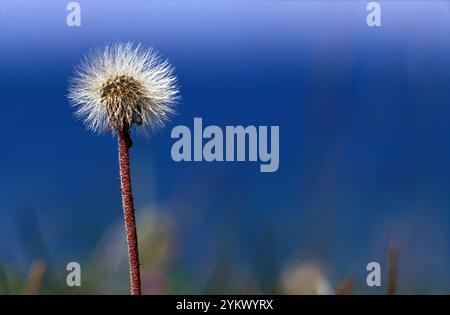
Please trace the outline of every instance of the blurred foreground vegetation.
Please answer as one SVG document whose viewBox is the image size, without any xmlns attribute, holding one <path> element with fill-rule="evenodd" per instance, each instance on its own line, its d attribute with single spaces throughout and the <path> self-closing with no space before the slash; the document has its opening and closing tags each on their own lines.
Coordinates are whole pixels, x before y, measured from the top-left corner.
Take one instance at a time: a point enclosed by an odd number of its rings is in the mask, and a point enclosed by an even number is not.
<svg viewBox="0 0 450 315">
<path fill-rule="evenodd" d="M 174 235 L 170 220 L 166 217 L 148 211 L 138 217 L 138 225 L 143 290 L 143 294 L 221 294 L 225 293 L 242 294 L 356 294 L 360 285 L 351 275 L 342 279 L 334 287 L 326 275 L 326 266 L 314 261 L 301 261 L 281 267 L 277 266 L 276 257 L 269 257 L 268 261 L 270 273 L 257 274 L 263 262 L 255 260 L 250 270 L 243 271 L 230 263 L 225 251 L 222 259 L 209 269 L 208 276 L 200 288 L 192 285 L 193 281 L 174 258 L 175 252 L 173 241 Z M 129 294 L 128 263 L 124 230 L 121 222 L 117 222 L 102 237 L 87 257 L 86 261 L 80 263 L 82 267 L 82 287 L 67 287 L 65 278 L 69 272 L 62 267 L 56 268 L 54 263 L 46 258 L 45 248 L 41 248 L 42 257 L 36 257 L 27 267 L 25 272 L 21 272 L 17 266 L 0 261 L 0 294 Z M 397 294 L 397 248 L 391 247 L 389 254 L 388 284 L 384 290 L 389 294 Z"/>
</svg>

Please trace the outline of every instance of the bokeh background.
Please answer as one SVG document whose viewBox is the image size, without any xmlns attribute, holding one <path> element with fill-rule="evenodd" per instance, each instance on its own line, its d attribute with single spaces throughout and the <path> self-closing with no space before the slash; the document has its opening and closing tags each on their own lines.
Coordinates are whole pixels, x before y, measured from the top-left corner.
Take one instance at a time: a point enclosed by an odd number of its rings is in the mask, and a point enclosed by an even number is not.
<svg viewBox="0 0 450 315">
<path fill-rule="evenodd" d="M 0 0 L 0 293 L 128 293 L 128 275 L 118 176 L 117 145 L 112 135 L 93 135 L 74 119 L 66 97 L 69 78 L 82 56 L 92 48 L 116 41 L 136 41 L 155 48 L 175 66 L 183 96 L 177 114 L 165 128 L 148 137 L 135 136 L 132 151 L 132 171 L 138 218 L 145 293 L 354 293 L 385 294 L 390 280 L 397 279 L 396 293 L 450 293 L 450 1 L 382 1 L 382 28 L 369 28 L 366 23 L 368 1 L 81 1 L 81 28 L 66 26 L 66 1 L 42 1 Z M 202 117 L 205 125 L 280 125 L 280 169 L 275 173 L 259 173 L 259 163 L 175 163 L 170 157 L 172 127 L 180 124 L 192 126 L 194 117 Z M 68 288 L 65 284 L 67 262 L 78 261 L 82 267 L 82 288 Z M 382 287 L 366 287 L 366 265 L 373 260 L 382 266 Z"/>
</svg>

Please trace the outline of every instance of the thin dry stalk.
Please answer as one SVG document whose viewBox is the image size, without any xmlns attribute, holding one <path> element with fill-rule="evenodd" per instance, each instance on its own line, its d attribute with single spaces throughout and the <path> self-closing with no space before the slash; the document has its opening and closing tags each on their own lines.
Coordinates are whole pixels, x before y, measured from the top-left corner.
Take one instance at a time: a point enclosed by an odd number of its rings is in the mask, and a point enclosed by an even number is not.
<svg viewBox="0 0 450 315">
<path fill-rule="evenodd" d="M 355 282 L 354 279 L 350 278 L 345 278 L 340 284 L 335 291 L 336 295 L 348 295 L 352 294 L 353 290 L 355 286 Z"/>
<path fill-rule="evenodd" d="M 397 293 L 397 289 L 398 267 L 398 248 L 394 246 L 391 246 L 389 250 L 389 268 L 387 294 L 391 295 L 395 295 Z"/>
<path fill-rule="evenodd" d="M 23 290 L 23 294 L 28 295 L 33 295 L 37 294 L 39 289 L 41 286 L 46 269 L 46 264 L 41 260 L 36 260 L 30 265 L 28 273 L 26 284 L 24 289 Z"/>
</svg>

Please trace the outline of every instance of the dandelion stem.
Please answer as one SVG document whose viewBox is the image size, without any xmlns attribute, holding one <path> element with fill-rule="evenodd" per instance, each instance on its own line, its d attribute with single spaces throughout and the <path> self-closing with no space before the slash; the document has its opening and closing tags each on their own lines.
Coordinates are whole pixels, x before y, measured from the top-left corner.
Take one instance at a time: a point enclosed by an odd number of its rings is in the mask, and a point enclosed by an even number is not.
<svg viewBox="0 0 450 315">
<path fill-rule="evenodd" d="M 132 144 L 129 127 L 118 131 L 119 160 L 120 168 L 121 190 L 124 215 L 127 238 L 130 273 L 131 295 L 141 295 L 141 289 L 140 272 L 138 246 L 138 241 L 136 228 L 134 204 L 133 200 L 131 184 L 129 150 Z"/>
</svg>

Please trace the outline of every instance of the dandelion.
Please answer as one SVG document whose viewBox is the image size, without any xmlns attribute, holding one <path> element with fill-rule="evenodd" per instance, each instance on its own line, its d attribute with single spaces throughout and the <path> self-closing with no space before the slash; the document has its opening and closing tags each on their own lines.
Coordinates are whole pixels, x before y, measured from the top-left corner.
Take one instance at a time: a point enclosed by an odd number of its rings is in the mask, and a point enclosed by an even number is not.
<svg viewBox="0 0 450 315">
<path fill-rule="evenodd" d="M 87 128 L 95 132 L 111 132 L 118 135 L 119 158 L 121 190 L 129 257 L 131 290 L 131 295 L 141 295 L 141 290 L 138 246 L 134 206 L 131 184 L 129 153 L 132 142 L 130 133 L 133 126 L 148 129 L 162 127 L 174 110 L 173 107 L 179 98 L 179 94 L 173 69 L 169 63 L 161 59 L 155 51 L 130 43 L 119 43 L 107 46 L 102 50 L 98 50 L 85 57 L 83 61 L 76 70 L 69 89 L 69 98 L 72 104 L 76 108 L 75 115 L 84 121 Z"/>
<path fill-rule="evenodd" d="M 321 268 L 317 264 L 310 262 L 304 262 L 289 266 L 283 271 L 281 279 L 281 286 L 283 294 L 292 295 L 330 295 L 334 293 L 332 288 Z"/>
</svg>

